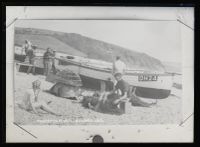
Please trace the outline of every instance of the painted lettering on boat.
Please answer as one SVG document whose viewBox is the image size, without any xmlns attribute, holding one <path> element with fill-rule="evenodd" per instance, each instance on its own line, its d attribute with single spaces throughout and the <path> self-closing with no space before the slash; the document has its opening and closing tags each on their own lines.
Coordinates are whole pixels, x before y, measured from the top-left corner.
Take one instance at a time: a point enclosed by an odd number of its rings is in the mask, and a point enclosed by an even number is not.
<svg viewBox="0 0 200 147">
<path fill-rule="evenodd" d="M 147 75 L 141 74 L 143 75 L 138 75 L 138 81 L 157 81 L 158 79 L 158 75 Z"/>
</svg>

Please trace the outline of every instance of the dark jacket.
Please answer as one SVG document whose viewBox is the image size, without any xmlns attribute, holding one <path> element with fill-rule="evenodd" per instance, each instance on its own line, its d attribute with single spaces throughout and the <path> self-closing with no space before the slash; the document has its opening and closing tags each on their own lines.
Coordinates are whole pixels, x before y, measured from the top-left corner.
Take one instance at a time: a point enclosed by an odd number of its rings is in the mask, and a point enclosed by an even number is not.
<svg viewBox="0 0 200 147">
<path fill-rule="evenodd" d="M 46 62 L 52 62 L 52 54 L 49 52 L 45 52 L 43 56 L 44 60 L 44 64 Z"/>
</svg>

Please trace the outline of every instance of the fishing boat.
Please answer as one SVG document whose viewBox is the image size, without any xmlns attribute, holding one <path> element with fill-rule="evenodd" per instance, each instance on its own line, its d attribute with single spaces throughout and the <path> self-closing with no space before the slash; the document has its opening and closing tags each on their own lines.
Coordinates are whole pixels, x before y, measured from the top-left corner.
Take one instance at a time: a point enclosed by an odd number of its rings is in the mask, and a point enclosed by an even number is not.
<svg viewBox="0 0 200 147">
<path fill-rule="evenodd" d="M 170 95 L 172 86 L 173 84 L 173 75 L 169 73 L 161 72 L 154 72 L 141 70 L 137 70 L 127 69 L 123 78 L 126 81 L 131 85 L 136 87 L 136 95 L 144 98 L 161 99 L 166 98 Z M 113 77 L 111 73 L 112 71 L 112 63 L 106 63 L 106 64 L 96 60 L 88 60 L 65 57 L 61 57 L 60 60 L 60 64 L 65 66 L 74 72 L 78 73 L 81 77 L 83 81 L 87 81 L 88 85 L 92 85 L 93 86 L 98 84 L 100 88 L 100 81 L 104 81 L 105 82 L 107 87 L 112 87 L 111 84 L 112 86 Z"/>
<path fill-rule="evenodd" d="M 60 70 L 64 69 L 63 70 L 67 68 L 76 73 L 80 75 L 82 82 L 84 87 L 99 89 L 100 89 L 101 82 L 104 81 L 106 85 L 106 90 L 109 90 L 113 88 L 113 81 L 114 79 L 111 73 L 112 73 L 112 63 L 107 62 L 98 60 L 90 59 L 83 57 L 74 56 L 61 53 L 58 53 L 56 57 L 56 58 L 58 62 L 57 66 Z M 173 83 L 173 74 L 164 72 L 154 72 L 150 71 L 140 70 L 127 69 L 123 78 L 126 81 L 131 85 L 136 87 L 136 95 L 144 98 L 161 99 L 167 98 L 170 94 Z M 43 60 L 41 55 L 43 54 L 44 50 L 37 52 L 37 59 L 36 71 L 38 67 L 38 69 L 43 70 Z M 24 60 L 25 56 L 23 52 L 22 54 L 20 48 L 17 53 L 16 51 L 15 54 L 15 58 L 20 58 L 20 60 Z"/>
</svg>

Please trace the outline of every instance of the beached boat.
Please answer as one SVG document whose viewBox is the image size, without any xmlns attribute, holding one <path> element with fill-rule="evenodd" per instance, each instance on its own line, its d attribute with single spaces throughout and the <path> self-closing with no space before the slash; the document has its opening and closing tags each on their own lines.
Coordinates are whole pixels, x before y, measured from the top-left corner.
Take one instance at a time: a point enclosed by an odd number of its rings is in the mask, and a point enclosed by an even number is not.
<svg viewBox="0 0 200 147">
<path fill-rule="evenodd" d="M 108 90 L 112 89 L 113 85 L 113 77 L 111 73 L 112 69 L 112 63 L 108 63 L 108 62 L 91 59 L 88 59 L 83 57 L 71 56 L 66 54 L 60 53 L 57 54 L 58 63 L 57 67 L 62 70 L 63 69 L 68 68 L 72 71 L 75 72 L 80 75 L 82 81 L 84 86 L 90 88 L 100 89 L 100 84 L 103 80 L 106 84 L 107 91 Z M 137 70 L 127 69 L 125 74 L 122 78 L 126 81 L 131 85 L 137 87 L 136 90 L 136 95 L 145 98 L 161 99 L 166 98 L 170 95 L 172 86 L 173 84 L 173 75 L 169 73 L 161 72 L 153 72 L 141 70 Z M 36 67 L 43 70 L 43 60 L 41 55 L 42 55 L 44 51 L 41 51 L 37 53 L 37 58 L 38 58 Z M 19 61 L 24 60 L 25 56 L 20 50 L 17 52 L 15 52 L 15 58 L 19 58 L 21 60 Z"/>
<path fill-rule="evenodd" d="M 173 78 L 172 74 L 168 73 L 160 72 L 154 72 L 139 70 L 132 70 L 128 69 L 130 70 L 126 70 L 125 74 L 122 78 L 129 83 L 131 85 L 137 87 L 136 90 L 136 95 L 146 98 L 161 99 L 166 98 L 170 95 L 172 86 L 173 84 L 172 78 Z M 82 78 L 84 84 L 84 80 L 90 81 L 92 84 L 90 85 L 100 85 L 100 81 L 105 81 L 107 86 L 107 87 L 111 87 L 113 78 L 111 71 L 112 64 L 111 63 L 105 64 L 97 64 L 89 60 L 77 60 L 72 58 L 70 59 L 65 57 L 64 59 L 64 57 L 60 59 L 60 64 L 65 66 L 71 70 L 79 74 Z"/>
</svg>

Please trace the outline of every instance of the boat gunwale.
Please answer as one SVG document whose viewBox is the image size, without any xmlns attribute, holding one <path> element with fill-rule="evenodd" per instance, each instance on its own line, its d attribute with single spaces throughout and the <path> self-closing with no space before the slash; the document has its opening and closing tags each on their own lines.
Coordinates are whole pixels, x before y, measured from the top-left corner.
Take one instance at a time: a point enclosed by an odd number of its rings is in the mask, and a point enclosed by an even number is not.
<svg viewBox="0 0 200 147">
<path fill-rule="evenodd" d="M 69 62 L 78 66 L 80 66 L 84 68 L 84 67 L 87 68 L 100 71 L 104 72 L 111 73 L 111 68 L 110 70 L 103 68 L 99 68 L 94 66 L 88 65 L 85 63 L 84 64 L 74 61 L 73 61 L 70 59 L 59 59 L 58 57 L 58 60 L 62 60 L 68 62 Z M 172 76 L 172 74 L 168 73 L 138 73 L 134 72 L 136 73 L 127 72 L 124 74 L 129 76 L 134 75 L 151 75 L 166 76 Z M 128 71 L 138 71 L 140 70 L 125 70 Z M 143 70 L 142 70 L 141 71 L 145 71 Z"/>
<path fill-rule="evenodd" d="M 67 59 L 63 57 L 58 58 L 58 57 L 55 58 L 58 60 L 60 60 L 66 62 L 70 62 L 70 63 L 84 68 L 88 68 L 93 70 L 97 70 L 103 72 L 111 73 L 111 69 L 101 68 L 89 65 L 86 63 L 81 63 L 76 61 L 72 61 L 75 59 Z M 162 73 L 146 73 L 148 72 L 150 71 L 140 70 L 134 70 L 130 69 L 132 70 L 127 70 L 125 71 L 125 75 L 129 76 L 136 75 L 134 76 L 143 75 L 151 75 L 166 76 L 173 76 L 173 74 L 171 73 L 166 72 Z M 43 56 L 35 56 L 35 58 L 43 58 Z M 141 73 L 136 72 L 139 71 L 141 72 Z M 143 72 L 141 71 L 146 72 L 144 73 L 142 73 Z"/>
</svg>

